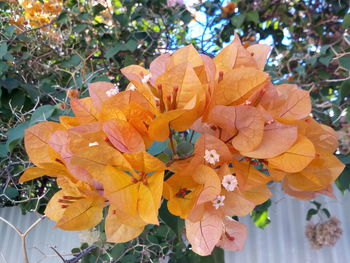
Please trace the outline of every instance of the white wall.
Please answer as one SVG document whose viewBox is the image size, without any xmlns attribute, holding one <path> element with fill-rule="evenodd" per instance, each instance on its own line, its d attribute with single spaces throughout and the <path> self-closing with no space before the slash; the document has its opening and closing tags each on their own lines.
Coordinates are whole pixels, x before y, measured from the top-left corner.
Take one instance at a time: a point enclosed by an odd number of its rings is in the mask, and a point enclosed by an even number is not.
<svg viewBox="0 0 350 263">
<path fill-rule="evenodd" d="M 304 232 L 306 221 L 305 219 L 308 209 L 312 207 L 308 202 L 300 201 L 294 199 L 283 194 L 278 187 L 274 190 L 273 204 L 270 210 L 270 215 L 272 222 L 265 230 L 258 229 L 253 225 L 248 217 L 242 219 L 248 226 L 249 235 L 245 248 L 242 252 L 226 252 L 226 263 L 282 263 L 286 262 L 291 263 L 342 263 L 350 262 L 350 194 L 343 195 L 336 189 L 337 200 L 326 197 L 318 197 L 317 200 L 321 201 L 330 211 L 332 215 L 336 216 L 342 221 L 343 235 L 335 247 L 318 250 L 312 250 L 304 236 Z M 45 219 L 28 235 L 28 250 L 30 263 L 56 263 L 63 262 L 53 254 L 55 253 L 48 246 L 54 246 L 62 255 L 70 253 L 71 248 L 79 246 L 79 240 L 76 232 L 70 232 L 52 228 L 55 224 L 47 219 Z M 0 263 L 22 263 L 20 239 L 14 231 L 0 220 Z M 34 214 L 22 216 L 19 208 L 14 207 L 10 208 L 0 208 L 0 216 L 6 219 L 23 231 L 35 221 L 38 217 Z M 44 254 L 52 256 L 45 258 L 35 247 L 39 248 Z"/>
<path fill-rule="evenodd" d="M 270 216 L 272 223 L 263 230 L 255 227 L 249 218 L 243 218 L 242 222 L 248 224 L 248 239 L 245 247 L 242 252 L 226 252 L 225 257 L 227 263 L 282 263 L 286 262 L 291 263 L 346 263 L 350 262 L 350 193 L 347 193 L 343 196 L 337 188 L 334 191 L 338 199 L 334 199 L 327 197 L 319 196 L 316 200 L 320 201 L 330 212 L 340 220 L 342 224 L 343 234 L 334 247 L 325 247 L 319 250 L 314 250 L 310 248 L 309 244 L 304 235 L 306 220 L 306 216 L 308 209 L 314 207 L 309 202 L 296 200 L 282 193 L 279 187 L 273 189 L 275 193 L 272 199 L 273 203 L 269 211 Z"/>
<path fill-rule="evenodd" d="M 30 263 L 35 263 L 39 262 L 44 263 L 62 263 L 62 260 L 57 257 L 52 249 L 48 248 L 53 245 L 62 255 L 66 254 L 70 254 L 72 248 L 81 246 L 76 232 L 65 231 L 54 228 L 55 223 L 48 219 L 44 219 L 28 234 L 27 239 L 28 256 L 29 256 Z M 20 238 L 15 231 L 6 224 L 0 221 L 0 263 L 22 263 L 23 261 Z M 38 219 L 37 215 L 32 213 L 24 216 L 21 213 L 20 209 L 17 207 L 12 207 L 8 208 L 0 208 L 0 216 L 6 219 L 23 232 Z M 70 256 L 66 258 L 72 258 Z"/>
</svg>

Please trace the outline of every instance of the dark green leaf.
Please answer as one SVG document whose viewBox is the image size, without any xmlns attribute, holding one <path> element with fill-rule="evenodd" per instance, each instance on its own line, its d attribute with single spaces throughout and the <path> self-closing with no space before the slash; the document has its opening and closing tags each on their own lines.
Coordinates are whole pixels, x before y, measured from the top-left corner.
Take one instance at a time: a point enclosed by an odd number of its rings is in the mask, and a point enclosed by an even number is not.
<svg viewBox="0 0 350 263">
<path fill-rule="evenodd" d="M 329 218 L 331 217 L 331 215 L 328 209 L 324 208 L 322 210 L 325 215 Z"/>
<path fill-rule="evenodd" d="M 110 254 L 112 255 L 113 259 L 118 259 L 123 253 L 125 249 L 125 245 L 123 244 L 115 244 L 115 246 L 111 249 Z"/>
<path fill-rule="evenodd" d="M 93 15 L 95 16 L 97 15 L 102 11 L 106 9 L 106 7 L 101 4 L 98 4 L 94 6 L 93 9 Z"/>
<path fill-rule="evenodd" d="M 133 40 L 135 39 L 131 39 L 127 41 L 125 45 L 125 46 L 128 50 L 132 52 L 136 50 L 137 46 L 137 41 Z"/>
<path fill-rule="evenodd" d="M 33 125 L 39 122 L 45 121 L 49 119 L 50 116 L 54 113 L 55 109 L 55 107 L 51 105 L 45 105 L 36 109 L 32 116 L 30 121 L 30 125 Z"/>
<path fill-rule="evenodd" d="M 345 55 L 339 58 L 339 62 L 340 66 L 348 70 L 350 70 L 350 54 L 346 55 Z"/>
<path fill-rule="evenodd" d="M 350 26 L 350 13 L 347 13 L 344 17 L 342 25 L 343 28 L 349 28 Z"/>
<path fill-rule="evenodd" d="M 162 220 L 170 227 L 180 240 L 182 235 L 182 233 L 184 226 L 184 220 L 183 220 L 180 218 L 169 213 L 168 209 L 167 208 L 167 201 L 164 200 L 159 211 L 159 215 Z"/>
<path fill-rule="evenodd" d="M 127 26 L 128 24 L 128 16 L 125 14 L 114 14 L 113 17 L 115 19 L 122 25 L 120 26 Z"/>
<path fill-rule="evenodd" d="M 186 24 L 190 23 L 192 19 L 192 15 L 189 11 L 185 10 L 181 15 L 180 19 Z"/>
<path fill-rule="evenodd" d="M 309 209 L 307 213 L 306 220 L 309 221 L 311 220 L 312 216 L 317 214 L 318 212 L 318 210 L 314 209 Z"/>
<path fill-rule="evenodd" d="M 29 127 L 29 123 L 27 122 L 20 124 L 12 128 L 7 131 L 7 139 L 6 143 L 7 151 L 11 152 L 15 146 L 19 143 L 20 143 L 23 138 L 24 134 L 24 130 Z"/>
<path fill-rule="evenodd" d="M 63 67 L 71 68 L 74 67 L 78 66 L 81 62 L 81 58 L 77 55 L 72 55 L 70 58 L 62 63 Z"/>
<path fill-rule="evenodd" d="M 247 13 L 246 14 L 246 20 L 249 21 L 254 22 L 256 24 L 260 23 L 259 22 L 259 16 L 258 12 L 254 10 L 255 11 L 250 11 Z"/>
<path fill-rule="evenodd" d="M 216 247 L 215 247 L 210 256 L 201 257 L 200 262 L 201 263 L 223 263 L 225 262 L 224 255 L 224 250 L 222 248 Z"/>
<path fill-rule="evenodd" d="M 116 44 L 115 46 L 106 51 L 105 55 L 103 56 L 107 59 L 110 59 L 111 58 L 119 52 L 123 50 L 125 50 L 125 48 L 124 44 Z"/>
<path fill-rule="evenodd" d="M 8 51 L 8 47 L 6 42 L 4 41 L 0 43 L 0 59 L 1 59 L 6 55 Z"/>
<path fill-rule="evenodd" d="M 6 37 L 10 38 L 12 37 L 14 32 L 16 28 L 15 26 L 11 25 L 7 26 L 5 29 L 5 33 Z"/>
<path fill-rule="evenodd" d="M 327 55 L 329 56 L 323 56 L 319 58 L 319 61 L 326 66 L 328 66 L 330 62 L 333 57 L 332 55 Z"/>
<path fill-rule="evenodd" d="M 319 210 L 321 206 L 321 203 L 320 203 L 316 201 L 312 201 L 311 203 L 312 203 L 316 206 L 317 210 Z"/>
<path fill-rule="evenodd" d="M 0 143 L 0 157 L 5 158 L 7 155 L 7 148 L 5 143 Z"/>
<path fill-rule="evenodd" d="M 177 154 L 181 157 L 185 157 L 191 155 L 194 149 L 194 147 L 192 143 L 188 142 L 184 141 L 186 142 L 182 142 L 177 145 L 176 150 Z"/>
<path fill-rule="evenodd" d="M 88 26 L 87 24 L 79 24 L 73 28 L 72 31 L 74 33 L 80 33 L 84 31 Z"/>
<path fill-rule="evenodd" d="M 344 193 L 346 190 L 350 190 L 350 168 L 348 167 L 346 167 L 337 179 L 336 182 L 337 187 Z"/>
<path fill-rule="evenodd" d="M 4 192 L 4 193 L 8 198 L 12 199 L 16 198 L 19 194 L 19 191 L 14 187 L 7 187 Z"/>
<path fill-rule="evenodd" d="M 238 14 L 240 15 L 236 15 L 231 18 L 231 21 L 232 25 L 236 27 L 236 28 L 240 28 L 242 25 L 245 19 L 245 15 L 243 14 Z"/>
</svg>

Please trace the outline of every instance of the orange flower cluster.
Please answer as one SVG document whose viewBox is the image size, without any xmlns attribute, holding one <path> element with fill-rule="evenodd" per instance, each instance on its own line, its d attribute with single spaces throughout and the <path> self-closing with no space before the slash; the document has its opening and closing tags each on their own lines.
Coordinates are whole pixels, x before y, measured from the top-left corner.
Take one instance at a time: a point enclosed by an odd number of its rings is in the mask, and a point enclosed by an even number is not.
<svg viewBox="0 0 350 263">
<path fill-rule="evenodd" d="M 24 10 L 24 16 L 21 16 L 15 19 L 10 21 L 11 23 L 20 27 L 21 28 L 27 25 L 34 27 L 39 27 L 49 23 L 61 13 L 63 8 L 63 0 L 45 0 L 41 1 L 37 0 L 34 1 L 30 0 L 20 0 L 19 3 Z"/>
<path fill-rule="evenodd" d="M 318 193 L 332 195 L 331 185 L 345 166 L 332 154 L 337 147 L 337 133 L 329 127 L 318 123 L 310 116 L 311 106 L 309 92 L 288 84 L 273 85 L 268 74 L 263 71 L 270 50 L 269 46 L 259 44 L 250 46 L 246 50 L 237 37 L 213 59 L 198 53 L 192 45 L 181 48 L 172 54 L 162 54 L 151 63 L 149 70 L 137 65 L 128 66 L 121 71 L 131 82 L 125 91 L 120 92 L 112 83 L 99 82 L 89 85 L 89 97 L 79 99 L 71 94 L 71 106 L 75 116 L 62 116 L 59 123 L 43 122 L 29 128 L 25 133 L 25 147 L 30 159 L 36 166 L 28 168 L 21 177 L 21 183 L 45 175 L 57 177 L 57 182 L 61 189 L 50 201 L 45 212 L 47 216 L 57 222 L 58 227 L 68 230 L 78 230 L 92 228 L 101 221 L 103 207 L 110 206 L 105 225 L 107 240 L 111 242 L 126 242 L 138 236 L 147 224 L 158 224 L 158 212 L 163 196 L 171 213 L 186 220 L 186 235 L 192 246 L 193 251 L 201 255 L 209 255 L 216 245 L 229 250 L 242 250 L 247 235 L 245 225 L 231 218 L 249 214 L 255 207 L 269 199 L 271 194 L 267 184 L 272 181 L 281 181 L 285 192 L 299 199 L 311 199 Z M 169 141 L 170 162 L 164 163 L 146 151 L 155 141 Z M 194 143 L 194 150 L 185 154 L 177 152 L 180 145 L 192 143 L 192 137 L 186 135 L 189 130 L 200 135 Z M 174 141 L 174 135 L 183 142 Z"/>
</svg>

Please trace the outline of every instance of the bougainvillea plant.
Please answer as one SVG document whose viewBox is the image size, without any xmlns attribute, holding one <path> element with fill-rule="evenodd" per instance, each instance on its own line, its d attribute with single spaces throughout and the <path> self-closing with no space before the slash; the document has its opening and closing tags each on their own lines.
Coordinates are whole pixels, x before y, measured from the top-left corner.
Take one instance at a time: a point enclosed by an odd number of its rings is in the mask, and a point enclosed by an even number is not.
<svg viewBox="0 0 350 263">
<path fill-rule="evenodd" d="M 42 122 L 25 130 L 25 147 L 31 161 L 35 166 L 27 169 L 19 180 L 23 182 L 46 175 L 56 177 L 61 190 L 54 195 L 44 213 L 57 223 L 57 227 L 67 230 L 91 229 L 103 219 L 103 209 L 108 206 L 108 214 L 105 219 L 105 231 L 108 242 L 121 243 L 137 238 L 148 224 L 159 224 L 158 211 L 162 202 L 166 202 L 169 212 L 185 220 L 186 237 L 192 246 L 192 250 L 200 255 L 210 255 L 216 245 L 228 250 L 242 250 L 247 237 L 246 226 L 235 219 L 249 214 L 256 206 L 268 200 L 272 194 L 268 187 L 269 181 L 281 182 L 285 193 L 304 200 L 311 199 L 317 194 L 332 195 L 332 185 L 345 166 L 332 154 L 337 148 L 337 133 L 331 128 L 315 121 L 310 114 L 311 106 L 309 92 L 290 84 L 274 85 L 268 74 L 263 71 L 270 50 L 269 46 L 258 44 L 245 48 L 237 37 L 214 58 L 200 54 L 190 45 L 179 49 L 172 54 L 162 54 L 152 62 L 149 69 L 134 64 L 121 70 L 130 83 L 125 91 L 121 91 L 113 84 L 105 82 L 96 82 L 89 85 L 89 97 L 80 98 L 76 90 L 69 93 L 71 107 L 75 116 L 61 116 L 59 122 Z"/>
</svg>

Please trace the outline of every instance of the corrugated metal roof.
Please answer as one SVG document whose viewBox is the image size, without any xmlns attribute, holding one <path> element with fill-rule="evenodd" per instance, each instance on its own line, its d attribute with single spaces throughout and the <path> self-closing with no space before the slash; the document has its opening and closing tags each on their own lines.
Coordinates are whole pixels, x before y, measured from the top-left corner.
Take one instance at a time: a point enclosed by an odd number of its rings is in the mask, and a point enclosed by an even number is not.
<svg viewBox="0 0 350 263">
<path fill-rule="evenodd" d="M 227 263 L 252 263 L 279 263 L 283 262 L 294 263 L 345 263 L 350 262 L 350 194 L 343 195 L 335 188 L 336 199 L 320 196 L 315 199 L 320 202 L 330 211 L 332 215 L 337 217 L 342 223 L 343 234 L 334 247 L 325 247 L 319 250 L 315 250 L 311 248 L 304 234 L 307 222 L 306 217 L 307 211 L 313 207 L 309 202 L 297 200 L 284 194 L 277 186 L 273 188 L 274 195 L 272 199 L 273 203 L 269 211 L 270 218 L 272 223 L 263 230 L 256 227 L 248 217 L 242 218 L 242 222 L 246 223 L 248 227 L 248 238 L 244 250 L 239 252 L 226 252 L 225 257 Z"/>
<path fill-rule="evenodd" d="M 342 223 L 343 235 L 334 247 L 327 247 L 320 250 L 315 250 L 311 249 L 304 235 L 306 221 L 305 219 L 308 209 L 312 207 L 309 202 L 301 201 L 285 196 L 278 187 L 274 189 L 273 204 L 269 213 L 272 222 L 264 231 L 256 227 L 247 216 L 240 221 L 247 224 L 249 233 L 247 242 L 243 251 L 239 252 L 226 252 L 225 257 L 227 263 L 279 263 L 283 262 L 294 263 L 339 263 L 350 262 L 350 194 L 342 196 L 338 190 L 336 190 L 337 200 L 321 196 L 316 199 L 330 210 L 331 214 L 340 219 Z M 43 263 L 56 263 L 63 262 L 53 254 L 55 253 L 48 246 L 55 246 L 61 254 L 69 254 L 71 249 L 79 246 L 79 240 L 76 232 L 63 231 L 58 229 L 53 229 L 54 223 L 46 218 L 29 234 L 27 240 L 30 263 L 42 262 Z M 0 263 L 23 263 L 20 246 L 20 239 L 15 231 L 2 222 L 0 222 Z M 34 214 L 29 214 L 23 217 L 18 207 L 0 208 L 0 216 L 6 219 L 23 231 L 33 223 L 38 217 Z M 39 248 L 44 254 L 52 256 L 46 258 L 41 254 L 37 248 Z"/>
<path fill-rule="evenodd" d="M 28 234 L 27 239 L 28 256 L 29 256 L 30 263 L 63 263 L 49 246 L 55 247 L 61 255 L 70 254 L 72 248 L 81 246 L 76 232 L 65 231 L 54 228 L 55 223 L 48 219 L 44 219 Z M 0 221 L 0 263 L 22 263 L 23 261 L 20 238 L 15 231 L 2 221 Z M 38 219 L 37 215 L 33 213 L 28 214 L 24 216 L 21 213 L 20 208 L 16 207 L 11 207 L 9 208 L 0 208 L 0 216 L 4 218 L 15 226 L 22 232 L 23 232 Z"/>
</svg>

